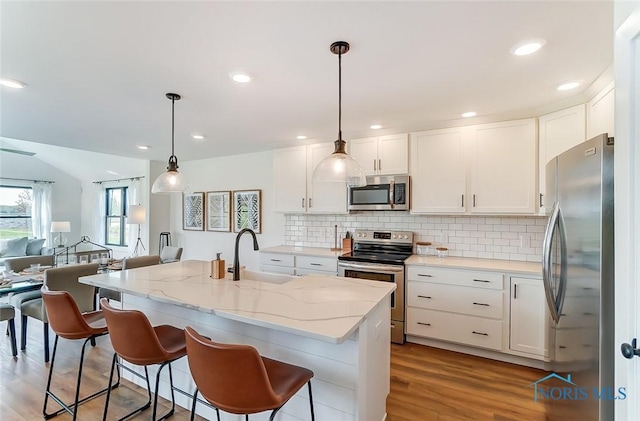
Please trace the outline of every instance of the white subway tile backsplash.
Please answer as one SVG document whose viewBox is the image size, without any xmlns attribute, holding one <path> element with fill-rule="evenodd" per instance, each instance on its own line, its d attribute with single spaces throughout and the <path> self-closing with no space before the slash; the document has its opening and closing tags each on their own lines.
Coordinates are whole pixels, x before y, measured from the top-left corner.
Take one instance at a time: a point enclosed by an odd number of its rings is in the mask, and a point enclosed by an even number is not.
<svg viewBox="0 0 640 421">
<path fill-rule="evenodd" d="M 382 212 L 364 211 L 346 215 L 285 215 L 285 244 L 292 245 L 330 248 L 333 244 L 334 225 L 338 225 L 338 233 L 342 238 L 347 230 L 352 232 L 358 229 L 406 230 L 414 232 L 415 241 L 431 241 L 435 247 L 444 246 L 449 248 L 449 255 L 493 259 L 501 259 L 540 262 L 542 244 L 547 218 L 535 216 L 528 217 L 468 216 L 446 216 L 412 215 L 405 212 L 386 211 Z M 528 248 L 520 247 L 522 236 L 529 238 Z"/>
</svg>

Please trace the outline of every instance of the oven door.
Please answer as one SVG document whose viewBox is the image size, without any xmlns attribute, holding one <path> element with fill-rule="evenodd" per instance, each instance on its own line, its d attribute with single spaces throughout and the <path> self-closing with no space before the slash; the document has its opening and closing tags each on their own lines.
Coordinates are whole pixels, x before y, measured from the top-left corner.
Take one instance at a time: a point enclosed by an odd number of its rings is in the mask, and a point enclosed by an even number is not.
<svg viewBox="0 0 640 421">
<path fill-rule="evenodd" d="M 404 343 L 404 301 L 405 297 L 404 286 L 405 276 L 404 265 L 388 265 L 357 262 L 359 263 L 352 263 L 344 261 L 339 261 L 338 266 L 338 276 L 386 282 L 392 282 L 396 283 L 396 289 L 391 296 L 391 340 L 395 343 Z"/>
</svg>

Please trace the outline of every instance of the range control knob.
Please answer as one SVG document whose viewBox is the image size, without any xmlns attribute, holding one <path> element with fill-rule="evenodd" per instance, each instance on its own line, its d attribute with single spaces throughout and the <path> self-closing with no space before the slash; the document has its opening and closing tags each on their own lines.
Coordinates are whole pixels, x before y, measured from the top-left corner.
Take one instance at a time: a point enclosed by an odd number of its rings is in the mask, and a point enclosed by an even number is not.
<svg viewBox="0 0 640 421">
<path fill-rule="evenodd" d="M 404 236 L 405 241 L 406 240 L 410 238 L 409 237 L 406 233 Z"/>
<path fill-rule="evenodd" d="M 363 236 L 362 235 L 362 233 L 358 232 L 357 235 L 359 237 Z"/>
<path fill-rule="evenodd" d="M 365 233 L 367 232 L 363 233 L 363 237 L 367 237 L 367 233 Z"/>
<path fill-rule="evenodd" d="M 395 239 L 399 238 L 398 237 L 397 234 L 393 234 L 392 238 Z"/>
</svg>

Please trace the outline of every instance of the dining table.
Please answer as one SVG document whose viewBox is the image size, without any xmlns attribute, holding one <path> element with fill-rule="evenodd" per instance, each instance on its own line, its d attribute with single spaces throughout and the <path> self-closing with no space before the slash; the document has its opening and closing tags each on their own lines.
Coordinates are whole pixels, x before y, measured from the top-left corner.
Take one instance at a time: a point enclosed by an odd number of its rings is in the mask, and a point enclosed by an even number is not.
<svg viewBox="0 0 640 421">
<path fill-rule="evenodd" d="M 33 290 L 37 290 L 41 288 L 44 281 L 44 269 L 40 271 L 32 273 L 27 272 L 11 273 L 3 273 L 0 277 L 0 296 L 4 296 L 17 293 Z"/>
</svg>

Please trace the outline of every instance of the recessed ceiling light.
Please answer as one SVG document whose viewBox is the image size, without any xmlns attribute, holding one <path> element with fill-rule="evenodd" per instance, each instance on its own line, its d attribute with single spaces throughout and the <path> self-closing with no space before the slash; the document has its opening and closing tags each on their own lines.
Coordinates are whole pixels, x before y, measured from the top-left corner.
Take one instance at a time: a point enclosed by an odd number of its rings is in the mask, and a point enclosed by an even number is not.
<svg viewBox="0 0 640 421">
<path fill-rule="evenodd" d="M 375 125 L 371 125 L 370 128 L 375 130 L 383 128 L 382 127 L 382 126 L 378 124 L 373 124 Z"/>
<path fill-rule="evenodd" d="M 150 147 L 145 145 L 138 145 L 137 148 L 141 150 L 146 150 L 150 149 Z"/>
<path fill-rule="evenodd" d="M 193 136 L 192 134 L 192 138 L 198 140 L 203 140 L 205 137 L 202 135 L 198 134 L 194 134 Z"/>
<path fill-rule="evenodd" d="M 118 175 L 120 174 L 116 172 L 111 170 L 106 170 L 107 173 L 114 175 Z"/>
<path fill-rule="evenodd" d="M 522 56 L 531 54 L 537 51 L 544 45 L 546 41 L 542 39 L 537 39 L 535 40 L 530 40 L 519 43 L 513 46 L 510 50 L 511 53 L 518 56 Z"/>
<path fill-rule="evenodd" d="M 26 83 L 19 81 L 11 79 L 5 78 L 0 78 L 0 85 L 2 85 L 7 87 L 20 89 L 25 87 Z"/>
<path fill-rule="evenodd" d="M 564 91 L 573 89 L 579 86 L 581 84 L 577 82 L 568 82 L 570 83 L 565 83 L 558 86 L 557 89 L 557 90 Z"/>
<path fill-rule="evenodd" d="M 295 139 L 302 140 L 307 139 L 307 136 L 303 135 L 299 135 L 295 137 L 297 138 Z"/>
<path fill-rule="evenodd" d="M 477 113 L 476 112 L 470 111 L 471 112 L 466 112 L 462 114 L 462 117 L 469 118 L 467 117 L 472 117 L 476 116 Z"/>
<path fill-rule="evenodd" d="M 236 73 L 231 73 L 230 76 L 235 82 L 242 83 L 246 83 L 251 82 L 252 78 L 249 74 L 242 72 L 234 72 Z"/>
</svg>

